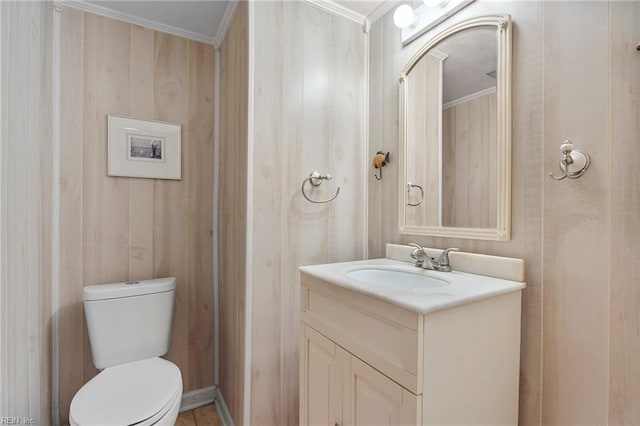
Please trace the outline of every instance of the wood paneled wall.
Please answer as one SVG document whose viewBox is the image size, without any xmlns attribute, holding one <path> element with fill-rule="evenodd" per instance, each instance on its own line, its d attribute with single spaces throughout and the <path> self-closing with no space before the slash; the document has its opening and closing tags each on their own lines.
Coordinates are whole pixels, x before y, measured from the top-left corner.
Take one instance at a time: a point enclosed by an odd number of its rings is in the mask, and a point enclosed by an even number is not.
<svg viewBox="0 0 640 426">
<path fill-rule="evenodd" d="M 298 376 L 299 266 L 303 265 L 360 259 L 364 256 L 366 231 L 363 218 L 365 213 L 365 159 L 366 69 L 365 55 L 366 38 L 361 25 L 326 12 L 304 2 L 251 2 L 250 11 L 255 19 L 253 57 L 255 70 L 254 85 L 254 130 L 250 138 L 253 154 L 252 185 L 252 250 L 247 257 L 252 269 L 251 290 L 251 386 L 250 417 L 244 423 L 256 425 L 298 425 Z M 341 189 L 338 198 L 329 204 L 312 204 L 303 198 L 300 187 L 303 180 L 314 170 L 332 175 L 333 179 L 314 189 L 307 185 L 308 195 L 316 200 L 333 196 L 338 185 Z"/>
<path fill-rule="evenodd" d="M 442 101 L 443 59 L 427 54 L 416 64 L 407 77 L 407 122 L 406 135 L 407 147 L 405 153 L 406 174 L 407 182 L 422 186 L 424 193 L 423 201 L 416 206 L 407 206 L 406 211 L 405 223 L 410 226 L 441 226 L 441 191 L 442 185 L 440 175 L 442 154 L 440 147 L 440 141 L 443 136 L 442 115 Z M 407 193 L 409 203 L 418 204 L 421 194 L 418 188 L 412 187 Z"/>
<path fill-rule="evenodd" d="M 51 293 L 53 272 L 52 253 L 53 200 L 52 196 L 53 156 L 53 80 L 52 68 L 53 10 L 47 2 L 8 2 L 0 2 L 0 273 L 0 416 L 29 418 L 42 425 L 51 424 L 51 332 L 52 322 Z"/>
<path fill-rule="evenodd" d="M 442 164 L 443 181 L 442 190 L 442 226 L 477 228 L 495 228 L 497 224 L 497 139 L 496 126 L 497 122 L 496 93 L 493 92 L 447 108 L 442 112 L 442 139 L 443 143 Z"/>
<path fill-rule="evenodd" d="M 243 420 L 244 394 L 244 365 L 245 307 L 247 214 L 248 84 L 248 27 L 247 2 L 239 2 L 233 19 L 220 50 L 220 144 L 219 157 L 220 171 L 218 228 L 219 242 L 219 338 L 219 387 L 228 409 L 236 425 L 246 424 Z"/>
<path fill-rule="evenodd" d="M 637 285 L 640 274 L 639 194 L 640 174 L 635 164 L 640 153 L 637 142 L 640 138 L 640 108 L 638 103 L 640 56 L 635 47 L 640 39 L 640 2 L 530 2 L 500 3 L 479 1 L 472 4 L 453 19 L 497 10 L 511 14 L 513 21 L 513 162 L 512 241 L 500 243 L 407 236 L 397 234 L 397 209 L 384 194 L 397 191 L 397 177 L 382 182 L 370 181 L 370 257 L 381 256 L 384 243 L 416 241 L 434 247 L 459 246 L 462 250 L 525 258 L 527 287 L 524 292 L 521 367 L 520 424 L 640 424 L 640 404 L 637 397 L 640 384 L 640 290 Z M 398 30 L 394 27 L 390 13 L 371 27 L 371 150 L 398 150 L 393 135 L 397 134 L 397 75 L 408 58 L 433 32 L 402 49 Z M 552 181 L 546 173 L 558 173 L 559 146 L 567 138 L 592 155 L 592 166 L 580 180 Z"/>
<path fill-rule="evenodd" d="M 612 425 L 627 425 L 640 424 L 640 403 L 638 397 L 640 386 L 640 279 L 640 172 L 636 164 L 640 156 L 640 54 L 634 47 L 640 40 L 640 1 L 627 2 L 612 2 L 610 6 L 609 51 L 611 63 L 610 74 L 610 167 L 609 172 L 610 203 L 609 278 L 609 385 L 608 422 Z M 606 255 L 600 250 L 594 263 L 598 264 Z"/>
<path fill-rule="evenodd" d="M 212 386 L 214 379 L 213 269 L 213 192 L 214 48 L 208 45 L 87 13 L 65 8 L 62 14 L 61 32 L 62 92 L 61 107 L 61 259 L 59 330 L 60 360 L 60 420 L 66 423 L 71 399 L 80 386 L 97 373 L 92 363 L 82 306 L 82 287 L 94 284 L 168 276 L 177 277 L 176 299 L 170 348 L 166 358 L 177 364 L 182 372 L 185 391 Z M 182 181 L 107 177 L 107 117 L 109 113 L 182 124 Z"/>
<path fill-rule="evenodd" d="M 558 170 L 559 146 L 566 139 L 572 140 L 578 148 L 586 151 L 594 158 L 588 172 L 580 179 L 557 182 L 549 178 L 544 179 L 543 227 L 544 325 L 543 342 L 544 346 L 542 420 L 544 424 L 608 424 L 608 405 L 609 259 L 606 254 L 610 239 L 609 174 L 609 30 L 609 2 L 549 3 L 544 8 L 544 141 L 544 164 L 554 173 Z M 588 55 L 575 48 L 577 41 L 589 46 Z M 572 31 L 565 31 L 568 21 Z"/>
</svg>

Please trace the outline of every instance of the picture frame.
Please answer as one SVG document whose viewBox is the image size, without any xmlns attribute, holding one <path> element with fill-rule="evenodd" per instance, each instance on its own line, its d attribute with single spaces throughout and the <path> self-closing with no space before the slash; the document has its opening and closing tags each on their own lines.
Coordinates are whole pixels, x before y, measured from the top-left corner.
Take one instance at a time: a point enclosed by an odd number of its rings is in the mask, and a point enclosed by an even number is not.
<svg viewBox="0 0 640 426">
<path fill-rule="evenodd" d="M 139 119 L 110 114 L 108 114 L 108 176 L 181 180 L 181 124 Z"/>
</svg>

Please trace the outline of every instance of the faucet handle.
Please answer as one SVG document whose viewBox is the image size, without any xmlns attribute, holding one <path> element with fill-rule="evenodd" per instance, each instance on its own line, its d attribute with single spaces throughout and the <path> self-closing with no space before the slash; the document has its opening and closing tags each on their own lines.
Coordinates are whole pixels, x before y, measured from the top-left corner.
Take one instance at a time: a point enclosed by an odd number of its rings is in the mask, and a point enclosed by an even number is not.
<svg viewBox="0 0 640 426">
<path fill-rule="evenodd" d="M 413 259 L 418 259 L 418 255 L 421 251 L 423 254 L 427 254 L 426 253 L 423 247 L 420 245 L 416 243 L 408 243 L 409 246 L 414 247 L 410 255 Z"/>
<path fill-rule="evenodd" d="M 416 260 L 416 266 L 421 267 L 423 266 L 424 262 L 424 258 L 426 255 L 424 248 L 420 245 L 416 243 L 409 243 L 408 245 L 414 248 L 411 253 L 410 255 L 412 259 Z"/>
<path fill-rule="evenodd" d="M 448 248 L 443 251 L 438 259 L 437 264 L 439 268 L 439 270 L 449 272 L 451 271 L 450 263 L 449 258 L 449 253 L 453 251 L 453 252 L 457 252 L 461 250 L 458 248 Z"/>
</svg>

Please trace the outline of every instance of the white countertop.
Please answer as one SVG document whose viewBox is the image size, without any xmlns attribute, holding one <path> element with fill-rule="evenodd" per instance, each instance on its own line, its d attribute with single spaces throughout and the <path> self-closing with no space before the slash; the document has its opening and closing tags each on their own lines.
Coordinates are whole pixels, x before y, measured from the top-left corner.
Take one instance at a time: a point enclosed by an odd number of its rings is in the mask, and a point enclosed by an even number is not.
<svg viewBox="0 0 640 426">
<path fill-rule="evenodd" d="M 347 289 L 362 293 L 394 304 L 415 312 L 424 314 L 511 292 L 522 290 L 526 286 L 524 282 L 514 281 L 457 271 L 445 272 L 426 270 L 416 267 L 411 263 L 383 258 L 358 261 L 305 266 L 299 268 L 303 276 L 302 283 L 305 274 Z M 378 284 L 356 280 L 347 276 L 349 272 L 360 269 L 373 269 L 392 270 L 424 275 L 446 281 L 448 285 L 431 288 L 396 286 L 391 282 L 383 284 Z"/>
</svg>

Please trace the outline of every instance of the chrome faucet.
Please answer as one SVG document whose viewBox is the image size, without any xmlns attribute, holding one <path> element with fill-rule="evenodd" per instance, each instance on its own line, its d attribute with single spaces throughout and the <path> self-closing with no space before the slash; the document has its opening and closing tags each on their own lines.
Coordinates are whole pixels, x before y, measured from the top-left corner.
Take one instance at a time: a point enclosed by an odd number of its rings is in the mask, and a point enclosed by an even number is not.
<svg viewBox="0 0 640 426">
<path fill-rule="evenodd" d="M 410 243 L 407 245 L 414 247 L 411 253 L 411 257 L 416 260 L 415 266 L 425 269 L 429 269 L 444 272 L 450 272 L 451 270 L 449 259 L 449 253 L 453 251 L 459 251 L 459 248 L 448 248 L 442 252 L 437 261 L 428 255 L 423 247 L 416 243 Z"/>
</svg>

